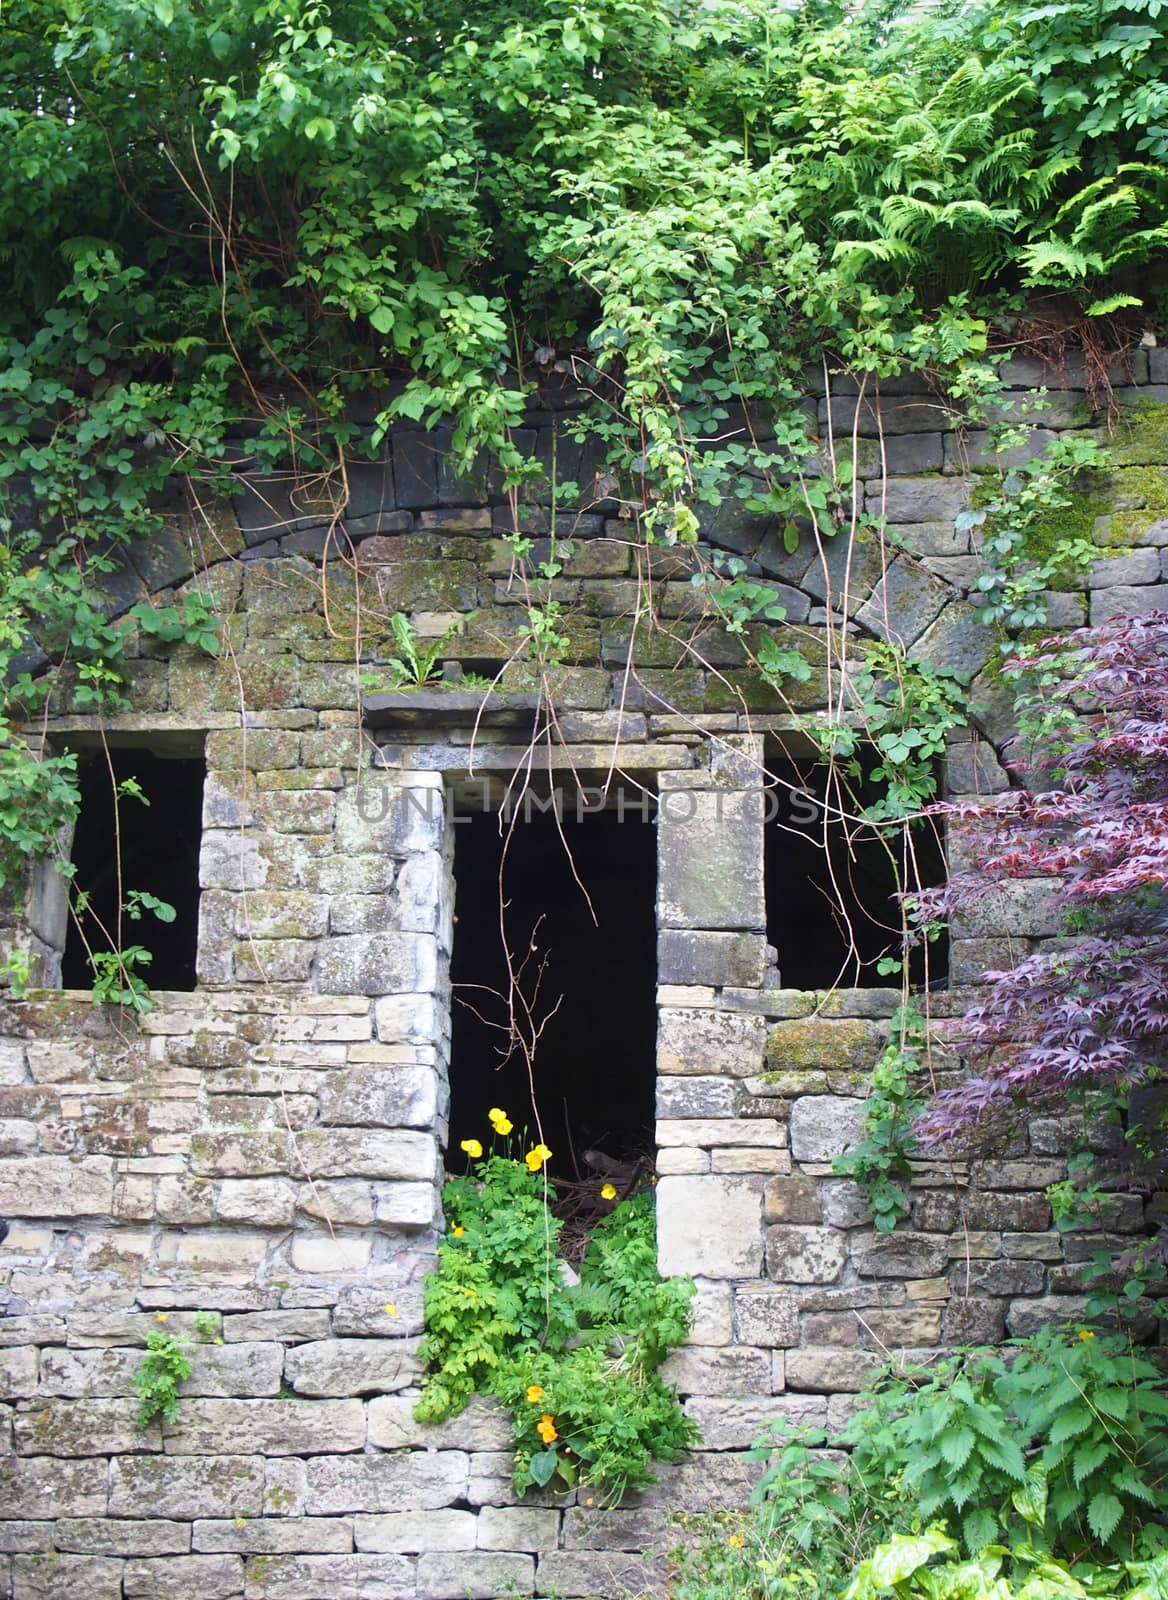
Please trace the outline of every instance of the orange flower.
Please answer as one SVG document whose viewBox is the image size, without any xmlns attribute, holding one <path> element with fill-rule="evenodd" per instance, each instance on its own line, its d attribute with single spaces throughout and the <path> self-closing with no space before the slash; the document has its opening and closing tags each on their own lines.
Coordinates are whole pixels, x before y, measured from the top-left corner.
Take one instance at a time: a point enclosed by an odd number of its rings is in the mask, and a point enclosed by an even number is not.
<svg viewBox="0 0 1168 1600">
<path fill-rule="evenodd" d="M 553 1417 L 549 1414 L 543 1414 L 537 1426 L 537 1431 L 545 1445 L 549 1445 L 556 1441 L 559 1437 L 555 1427 Z"/>
<path fill-rule="evenodd" d="M 533 1404 L 537 1403 L 544 1393 L 542 1389 L 539 1385 L 531 1384 L 526 1391 L 526 1398 L 529 1403 Z"/>
</svg>

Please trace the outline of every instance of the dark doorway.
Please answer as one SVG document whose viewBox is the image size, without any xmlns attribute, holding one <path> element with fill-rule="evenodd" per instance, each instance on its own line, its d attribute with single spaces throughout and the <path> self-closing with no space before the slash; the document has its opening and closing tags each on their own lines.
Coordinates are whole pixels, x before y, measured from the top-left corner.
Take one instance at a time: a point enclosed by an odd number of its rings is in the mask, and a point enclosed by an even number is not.
<svg viewBox="0 0 1168 1600">
<path fill-rule="evenodd" d="M 779 754 L 767 762 L 780 784 L 771 792 L 765 859 L 768 941 L 777 949 L 780 985 L 797 990 L 898 985 L 899 973 L 879 971 L 880 960 L 902 958 L 901 917 L 896 897 L 901 885 L 933 886 L 945 880 L 945 860 L 939 833 L 929 821 L 911 826 L 911 848 L 906 845 L 901 830 L 868 828 L 832 815 L 842 810 L 857 818 L 883 792 L 863 776 L 847 776 L 842 796 L 824 763 Z M 948 972 L 948 940 L 943 934 L 926 949 L 913 948 L 908 962 L 912 985 L 944 986 Z M 861 751 L 860 768 L 875 765 L 875 758 L 865 761 Z"/>
<path fill-rule="evenodd" d="M 584 1151 L 593 1149 L 621 1162 L 652 1153 L 654 1136 L 656 981 L 655 917 L 656 831 L 638 810 L 598 811 L 577 820 L 570 796 L 560 826 L 552 813 L 520 807 L 509 835 L 497 812 L 463 817 L 455 824 L 456 927 L 453 956 L 450 1165 L 457 1165 L 459 1141 L 473 1137 L 489 1144 L 487 1111 L 499 1107 L 535 1143 L 532 1085 L 522 1049 L 510 1047 L 507 1034 L 508 975 L 501 934 L 500 871 L 503 884 L 502 926 L 526 995 L 535 994 L 535 1023 L 545 1020 L 534 1054 L 534 1094 L 545 1143 L 553 1150 L 552 1177 L 588 1177 Z"/>
<path fill-rule="evenodd" d="M 202 759 L 164 757 L 139 749 L 112 748 L 85 755 L 79 765 L 81 800 L 71 858 L 74 866 L 73 897 L 87 896 L 87 906 L 70 918 L 62 966 L 63 986 L 86 989 L 94 982 L 87 949 L 98 952 L 140 944 L 153 958 L 140 974 L 153 989 L 192 990 L 196 984 L 198 870 L 205 764 Z M 149 895 L 175 909 L 174 921 L 163 921 L 137 898 Z M 119 890 L 122 909 L 119 939 Z"/>
</svg>

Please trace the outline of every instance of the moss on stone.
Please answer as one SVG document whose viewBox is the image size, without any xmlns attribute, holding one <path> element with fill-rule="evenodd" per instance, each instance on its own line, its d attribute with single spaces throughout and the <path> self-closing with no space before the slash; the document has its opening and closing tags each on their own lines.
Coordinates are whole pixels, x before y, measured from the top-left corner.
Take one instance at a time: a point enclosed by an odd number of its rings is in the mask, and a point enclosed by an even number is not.
<svg viewBox="0 0 1168 1600">
<path fill-rule="evenodd" d="M 779 1071 L 789 1071 L 802 1068 L 829 1071 L 865 1067 L 875 1061 L 880 1049 L 878 1030 L 866 1022 L 856 1019 L 827 1020 L 812 1018 L 783 1021 L 775 1024 L 768 1040 L 766 1059 L 769 1066 Z"/>
</svg>

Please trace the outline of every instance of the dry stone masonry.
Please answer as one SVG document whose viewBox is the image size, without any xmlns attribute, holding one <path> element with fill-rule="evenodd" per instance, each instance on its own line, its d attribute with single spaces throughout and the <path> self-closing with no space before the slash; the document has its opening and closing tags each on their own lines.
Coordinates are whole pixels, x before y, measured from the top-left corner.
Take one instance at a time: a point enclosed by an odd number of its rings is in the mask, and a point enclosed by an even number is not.
<svg viewBox="0 0 1168 1600">
<path fill-rule="evenodd" d="M 484 1405 L 436 1428 L 414 1422 L 423 1278 L 432 1261 L 447 1136 L 453 877 L 447 794 L 468 778 L 505 780 L 525 751 L 523 683 L 480 715 L 481 693 L 421 692 L 411 706 L 371 695 L 364 721 L 352 626 L 365 609 L 403 610 L 424 639 L 473 612 L 444 655 L 493 673 L 515 655 L 525 617 L 503 536 L 512 514 L 487 475 L 451 475 L 441 433 L 398 432 L 381 463 L 356 468 L 345 526 L 355 559 L 342 563 L 323 505 L 245 467 L 237 502 L 173 520 L 112 583 L 114 607 L 191 583 L 212 590 L 227 620 L 220 660 L 143 640 L 133 664 L 133 711 L 107 723 L 111 738 L 149 748 L 196 748 L 206 757 L 196 989 L 162 994 L 142 1018 L 60 991 L 6 1005 L 0 1041 L 0 1316 L 0 1595 L 15 1600 L 442 1600 L 509 1595 L 614 1598 L 660 1587 L 671 1530 L 664 1513 L 741 1503 L 755 1473 L 744 1452 L 772 1418 L 837 1428 L 885 1355 L 995 1339 L 1083 1313 L 1080 1267 L 1093 1240 L 1054 1229 L 1044 1189 L 1062 1175 L 1063 1130 L 1043 1119 L 997 1156 L 919 1167 L 907 1224 L 879 1236 L 857 1186 L 832 1174 L 832 1160 L 854 1136 L 896 995 L 872 988 L 817 995 L 782 987 L 765 928 L 762 770 L 770 749 L 792 735 L 792 715 L 752 673 L 735 641 L 698 617 L 684 551 L 634 552 L 614 502 L 591 503 L 559 525 L 574 541 L 557 583 L 571 644 L 554 683 L 560 739 L 550 763 L 593 780 L 611 769 L 658 796 L 658 1215 L 661 1270 L 697 1281 L 695 1329 L 667 1369 L 704 1437 L 700 1450 L 626 1505 L 605 1511 L 582 1496 L 512 1495 L 507 1421 Z M 896 637 L 918 658 L 968 670 L 978 734 L 948 752 L 949 794 L 986 793 L 1007 783 L 996 753 L 1008 730 L 992 639 L 965 599 L 978 559 L 954 522 L 975 472 L 993 463 L 985 436 L 950 433 L 934 396 L 895 393 L 859 416 L 859 488 L 894 536 L 787 553 L 768 526 L 728 499 L 703 534 L 777 583 L 813 676 L 791 690 L 797 712 L 826 704 L 829 611 L 865 636 Z M 1168 606 L 1168 356 L 1153 349 L 1124 376 L 1106 506 L 1088 508 L 1102 551 L 1094 576 L 1052 599 L 1052 622 L 1068 624 Z M 935 1018 L 960 1013 L 980 972 L 1058 931 L 1043 893 L 1025 887 L 995 914 L 954 931 L 951 990 L 931 996 Z M 178 1421 L 136 1430 L 132 1382 L 151 1329 L 197 1340 Z M 35 953 L 43 982 L 58 980 L 64 912 L 43 880 L 4 938 Z M 596 472 L 550 411 L 532 413 L 528 448 L 586 486 Z M 1055 430 L 1101 425 L 1073 368 L 1036 418 L 1035 449 Z M 93 740 L 92 720 L 61 702 L 48 733 L 57 742 Z M 856 401 L 845 393 L 815 401 L 820 422 L 850 435 Z M 1046 373 L 1020 359 L 1006 366 L 1022 410 Z M 648 585 L 679 638 L 636 626 Z M 1118 1199 L 1114 1229 L 1140 1231 L 1142 1205 Z M 522 513 L 536 536 L 547 530 L 547 505 Z M 199 1337 L 196 1313 L 211 1313 L 215 1343 Z"/>
</svg>

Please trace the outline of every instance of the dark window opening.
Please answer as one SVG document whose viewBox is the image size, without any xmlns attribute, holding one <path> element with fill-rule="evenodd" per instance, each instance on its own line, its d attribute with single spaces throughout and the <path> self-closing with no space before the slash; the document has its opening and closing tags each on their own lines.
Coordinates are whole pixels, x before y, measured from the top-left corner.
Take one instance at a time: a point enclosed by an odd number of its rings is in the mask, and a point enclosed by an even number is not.
<svg viewBox="0 0 1168 1600">
<path fill-rule="evenodd" d="M 522 988 L 529 999 L 534 991 L 536 1024 L 544 1023 L 534 1053 L 534 1094 L 545 1142 L 553 1151 L 552 1177 L 587 1179 L 602 1169 L 584 1159 L 587 1150 L 621 1163 L 652 1155 L 654 1134 L 656 937 L 655 932 L 656 832 L 638 810 L 598 811 L 577 819 L 570 798 L 559 826 L 552 812 L 519 810 L 506 850 L 502 923 L 516 967 L 525 960 Z M 504 843 L 497 812 L 460 817 L 455 825 L 456 926 L 453 951 L 450 1166 L 460 1164 L 459 1142 L 474 1137 L 489 1145 L 487 1111 L 496 1105 L 508 1113 L 516 1128 L 536 1140 L 532 1087 L 523 1050 L 508 1046 L 507 966 L 501 937 L 500 874 Z"/>
<path fill-rule="evenodd" d="M 842 798 L 825 764 L 780 755 L 767 763 L 779 781 L 769 801 L 765 861 L 768 940 L 775 947 L 781 987 L 800 989 L 894 986 L 901 980 L 897 972 L 879 972 L 881 958 L 902 959 L 901 913 L 896 897 L 900 887 L 933 886 L 945 880 L 945 859 L 937 828 L 929 821 L 911 826 L 911 848 L 906 846 L 902 830 L 872 828 L 834 815 L 844 809 L 854 817 L 878 800 L 881 790 L 867 778 L 848 777 Z M 948 978 L 948 939 L 944 933 L 931 944 L 910 950 L 908 975 L 913 986 L 943 987 Z"/>
<path fill-rule="evenodd" d="M 75 872 L 71 899 L 87 897 L 77 916 L 70 916 L 62 964 L 62 984 L 70 988 L 89 988 L 93 981 L 87 947 L 97 953 L 140 944 L 152 958 L 139 972 L 152 989 L 191 990 L 196 986 L 198 871 L 205 764 L 202 759 L 164 757 L 140 749 L 112 748 L 82 755 L 79 765 L 81 799 L 71 857 Z M 175 920 L 166 923 L 135 897 L 148 894 L 175 908 Z M 120 839 L 120 937 L 119 928 L 119 833 Z"/>
</svg>

